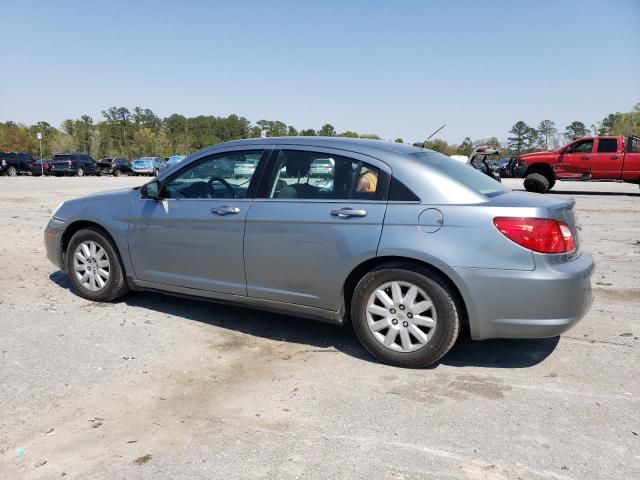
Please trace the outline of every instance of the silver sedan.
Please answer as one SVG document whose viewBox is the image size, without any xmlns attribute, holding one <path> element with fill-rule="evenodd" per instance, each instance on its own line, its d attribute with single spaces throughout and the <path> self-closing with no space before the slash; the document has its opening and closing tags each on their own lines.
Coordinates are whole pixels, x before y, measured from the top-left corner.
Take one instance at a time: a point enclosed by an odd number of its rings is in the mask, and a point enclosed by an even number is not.
<svg viewBox="0 0 640 480">
<path fill-rule="evenodd" d="M 150 290 L 209 299 L 342 324 L 351 323 L 363 346 L 383 363 L 420 368 L 438 361 L 453 345 L 460 332 L 467 329 L 473 339 L 549 337 L 566 331 L 588 312 L 592 300 L 590 279 L 594 266 L 591 256 L 581 250 L 572 201 L 522 192 L 514 192 L 472 168 L 432 151 L 389 142 L 317 137 L 296 137 L 243 140 L 216 145 L 195 153 L 140 188 L 108 192 L 66 202 L 52 214 L 44 234 L 48 258 L 69 277 L 77 294 L 93 301 L 114 301 L 132 290 Z M 311 167 L 319 159 L 333 165 L 327 179 L 311 175 Z M 246 176 L 235 175 L 236 167 L 255 162 L 255 168 Z"/>
</svg>

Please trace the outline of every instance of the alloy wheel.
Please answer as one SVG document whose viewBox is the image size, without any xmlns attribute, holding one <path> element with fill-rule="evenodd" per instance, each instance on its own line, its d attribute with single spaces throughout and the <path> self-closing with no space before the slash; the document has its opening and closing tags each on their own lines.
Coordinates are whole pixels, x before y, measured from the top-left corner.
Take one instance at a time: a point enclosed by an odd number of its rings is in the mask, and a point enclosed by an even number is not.
<svg viewBox="0 0 640 480">
<path fill-rule="evenodd" d="M 366 314 L 367 324 L 375 339 L 384 346 L 394 351 L 404 353 L 413 352 L 425 347 L 431 339 L 436 328 L 437 315 L 433 303 L 427 294 L 419 287 L 409 282 L 394 281 L 383 284 L 371 294 L 367 303 Z"/>
<path fill-rule="evenodd" d="M 75 250 L 73 263 L 74 273 L 80 284 L 84 288 L 90 291 L 100 291 L 107 285 L 111 271 L 110 262 L 106 250 L 96 242 L 91 240 L 87 240 L 79 244 Z"/>
</svg>

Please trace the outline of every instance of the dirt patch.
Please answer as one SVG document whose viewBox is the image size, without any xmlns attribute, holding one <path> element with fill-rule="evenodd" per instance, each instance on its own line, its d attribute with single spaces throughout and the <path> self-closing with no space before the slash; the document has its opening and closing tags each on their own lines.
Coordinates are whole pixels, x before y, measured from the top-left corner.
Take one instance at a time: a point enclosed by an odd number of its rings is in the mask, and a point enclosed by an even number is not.
<svg viewBox="0 0 640 480">
<path fill-rule="evenodd" d="M 421 382 L 417 382 L 413 385 L 392 390 L 388 393 L 399 395 L 404 398 L 423 403 L 438 403 L 449 399 L 460 400 L 465 400 L 473 398 L 483 398 L 497 400 L 504 398 L 506 392 L 510 391 L 512 387 L 502 384 L 498 378 L 479 376 L 469 374 L 450 376 L 438 374 L 431 379 Z"/>
<path fill-rule="evenodd" d="M 596 296 L 605 298 L 607 300 L 614 301 L 629 302 L 633 302 L 635 303 L 640 302 L 640 289 L 636 288 L 626 288 L 628 289 L 621 288 L 611 289 L 599 288 L 595 288 L 594 293 Z"/>
</svg>

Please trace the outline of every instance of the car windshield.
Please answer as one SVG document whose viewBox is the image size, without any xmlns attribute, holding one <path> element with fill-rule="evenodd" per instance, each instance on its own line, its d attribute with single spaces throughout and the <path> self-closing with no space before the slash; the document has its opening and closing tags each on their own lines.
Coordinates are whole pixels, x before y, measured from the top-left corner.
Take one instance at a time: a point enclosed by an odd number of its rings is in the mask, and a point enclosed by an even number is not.
<svg viewBox="0 0 640 480">
<path fill-rule="evenodd" d="M 471 166 L 456 161 L 438 152 L 426 151 L 409 154 L 420 160 L 477 192 L 489 197 L 499 195 L 510 191 L 509 189 L 487 175 L 477 170 Z"/>
</svg>

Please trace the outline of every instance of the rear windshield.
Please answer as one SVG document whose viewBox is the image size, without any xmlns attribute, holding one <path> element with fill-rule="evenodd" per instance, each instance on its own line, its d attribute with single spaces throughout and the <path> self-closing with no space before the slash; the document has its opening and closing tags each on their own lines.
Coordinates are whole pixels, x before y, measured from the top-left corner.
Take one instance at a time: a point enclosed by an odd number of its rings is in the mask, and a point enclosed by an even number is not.
<svg viewBox="0 0 640 480">
<path fill-rule="evenodd" d="M 469 165 L 454 160 L 440 153 L 428 151 L 412 153 L 411 155 L 423 161 L 430 166 L 463 184 L 471 189 L 484 195 L 490 197 L 511 191 L 510 190 L 492 178 Z"/>
<path fill-rule="evenodd" d="M 58 155 L 54 155 L 53 160 L 56 161 L 61 161 L 68 160 L 70 159 L 70 155 L 66 154 L 56 154 Z"/>
</svg>

